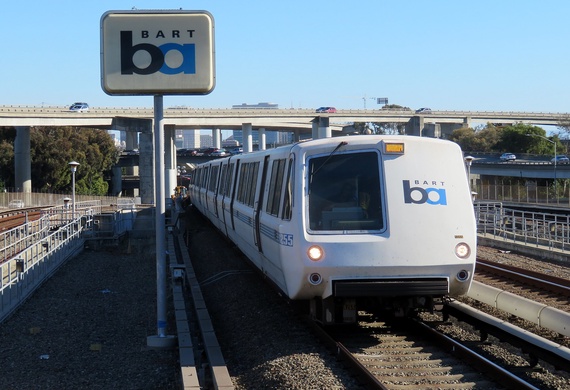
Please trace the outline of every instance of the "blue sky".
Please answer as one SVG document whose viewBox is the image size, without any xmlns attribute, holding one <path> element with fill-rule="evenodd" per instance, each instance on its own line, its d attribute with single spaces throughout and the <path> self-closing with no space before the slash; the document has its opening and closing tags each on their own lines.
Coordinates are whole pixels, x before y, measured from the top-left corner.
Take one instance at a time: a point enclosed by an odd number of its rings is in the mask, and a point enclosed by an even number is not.
<svg viewBox="0 0 570 390">
<path fill-rule="evenodd" d="M 347 109 L 370 108 L 380 108 L 372 98 L 387 97 L 390 103 L 414 108 L 429 107 L 435 110 L 461 110 L 570 112 L 570 22 L 570 1 L 482 0 L 475 1 L 365 0 L 351 2 L 332 0 L 247 1 L 224 0 L 214 1 L 123 0 L 106 1 L 5 1 L 0 16 L 2 59 L 0 66 L 0 105 L 68 105 L 75 101 L 84 101 L 95 107 L 153 107 L 152 96 L 108 96 L 100 87 L 100 19 L 105 11 L 139 9 L 176 9 L 209 11 L 215 19 L 216 88 L 207 96 L 164 96 L 165 107 L 179 105 L 202 108 L 230 108 L 233 104 L 267 102 L 278 103 L 281 108 L 314 108 L 324 105 Z"/>
</svg>

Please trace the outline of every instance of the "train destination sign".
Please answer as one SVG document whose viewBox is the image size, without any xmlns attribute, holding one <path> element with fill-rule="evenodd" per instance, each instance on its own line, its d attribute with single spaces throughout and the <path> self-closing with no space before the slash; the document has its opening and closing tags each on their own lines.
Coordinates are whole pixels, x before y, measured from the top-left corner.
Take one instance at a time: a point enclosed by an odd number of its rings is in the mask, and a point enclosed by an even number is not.
<svg viewBox="0 0 570 390">
<path fill-rule="evenodd" d="M 206 11 L 152 11 L 134 10 L 132 11 L 108 11 L 102 16 L 100 25 L 101 33 L 101 81 L 103 90 L 110 95 L 167 95 L 190 94 L 198 95 L 211 93 L 215 85 L 214 22 L 212 15 Z"/>
</svg>

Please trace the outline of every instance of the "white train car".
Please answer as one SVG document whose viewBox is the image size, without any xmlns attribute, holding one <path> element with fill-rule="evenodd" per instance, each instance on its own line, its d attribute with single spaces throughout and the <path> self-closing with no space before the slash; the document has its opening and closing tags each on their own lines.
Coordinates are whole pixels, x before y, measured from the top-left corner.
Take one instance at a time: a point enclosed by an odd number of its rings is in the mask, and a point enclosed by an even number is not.
<svg viewBox="0 0 570 390">
<path fill-rule="evenodd" d="M 473 277 L 476 253 L 476 227 L 472 202 L 461 151 L 457 144 L 448 141 L 410 136 L 352 136 L 315 140 L 263 151 L 222 158 L 198 166 L 189 189 L 192 204 L 239 247 L 255 266 L 272 281 L 291 299 L 308 301 L 312 315 L 327 324 L 355 322 L 357 310 L 366 307 L 386 309 L 402 316 L 421 310 L 433 310 L 447 298 L 467 294 Z"/>
</svg>

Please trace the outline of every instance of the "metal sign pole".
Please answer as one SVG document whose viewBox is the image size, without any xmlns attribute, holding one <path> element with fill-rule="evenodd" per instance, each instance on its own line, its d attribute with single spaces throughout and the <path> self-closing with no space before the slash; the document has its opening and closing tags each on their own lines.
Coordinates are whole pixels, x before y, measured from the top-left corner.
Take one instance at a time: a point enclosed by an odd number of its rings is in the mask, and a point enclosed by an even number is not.
<svg viewBox="0 0 570 390">
<path fill-rule="evenodd" d="M 166 294 L 166 242 L 165 202 L 164 158 L 164 128 L 163 99 L 163 95 L 154 95 L 154 131 L 155 175 L 155 206 L 156 244 L 157 301 L 157 335 L 147 337 L 147 345 L 155 347 L 171 347 L 175 342 L 175 338 L 166 334 L 167 321 Z"/>
</svg>

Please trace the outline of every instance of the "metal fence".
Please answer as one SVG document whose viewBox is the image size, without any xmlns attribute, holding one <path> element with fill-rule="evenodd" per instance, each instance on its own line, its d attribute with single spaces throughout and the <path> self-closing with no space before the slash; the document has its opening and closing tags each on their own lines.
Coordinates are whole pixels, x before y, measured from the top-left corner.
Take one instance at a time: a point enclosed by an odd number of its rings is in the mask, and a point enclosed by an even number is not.
<svg viewBox="0 0 570 390">
<path fill-rule="evenodd" d="M 476 193 L 475 199 L 482 201 L 496 201 L 505 202 L 528 203 L 544 204 L 565 207 L 570 207 L 570 186 L 561 185 L 555 186 L 541 186 L 530 184 L 526 185 L 514 184 L 485 184 L 477 183 L 472 190 Z"/>
<path fill-rule="evenodd" d="M 525 211 L 504 207 L 502 203 L 498 202 L 485 202 L 479 201 L 474 203 L 478 232 L 483 234 L 490 235 L 493 237 L 529 245 L 530 244 L 543 246 L 553 249 L 564 251 L 570 250 L 570 216 L 544 212 L 529 211 Z"/>
<path fill-rule="evenodd" d="M 75 214 L 67 204 L 42 210 L 40 219 L 32 221 L 0 234 L 0 245 L 4 245 L 0 252 L 0 323 L 15 310 L 48 278 L 67 260 L 83 250 L 86 238 L 103 239 L 115 238 L 132 229 L 136 216 L 137 210 L 131 206 L 108 212 L 102 212 L 101 201 L 77 202 Z"/>
<path fill-rule="evenodd" d="M 68 203 L 70 202 L 72 195 L 64 193 L 21 192 L 5 190 L 7 191 L 0 192 L 0 208 L 10 208 L 19 205 L 16 207 L 51 206 L 62 205 L 66 203 L 64 199 L 68 199 Z M 140 198 L 103 196 L 83 195 L 75 195 L 76 202 L 83 202 L 95 200 L 106 206 L 111 205 L 115 205 L 125 202 L 135 204 L 140 204 Z"/>
<path fill-rule="evenodd" d="M 3 262 L 0 267 L 0 323 L 8 316 L 24 301 L 50 276 L 54 273 L 65 260 L 73 256 L 83 249 L 84 241 L 81 235 L 82 231 L 80 223 L 76 221 L 72 221 L 47 235 L 45 229 L 38 233 L 37 240 L 18 253 L 15 257 Z M 20 241 L 27 240 L 22 232 Z M 17 228 L 23 232 L 26 226 Z"/>
</svg>

